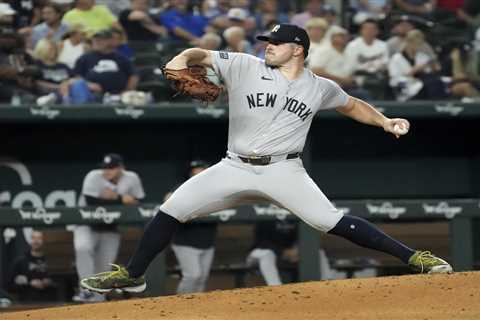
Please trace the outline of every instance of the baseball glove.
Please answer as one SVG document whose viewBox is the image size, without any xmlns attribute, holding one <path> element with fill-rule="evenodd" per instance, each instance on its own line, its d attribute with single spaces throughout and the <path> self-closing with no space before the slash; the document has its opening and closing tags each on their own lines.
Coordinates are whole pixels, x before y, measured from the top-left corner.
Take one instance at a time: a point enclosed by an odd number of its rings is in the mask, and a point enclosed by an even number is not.
<svg viewBox="0 0 480 320">
<path fill-rule="evenodd" d="M 178 70 L 169 69 L 164 66 L 162 68 L 162 72 L 165 78 L 173 82 L 175 90 L 180 94 L 187 95 L 195 99 L 198 99 L 207 102 L 215 101 L 223 89 L 221 87 L 216 85 L 207 78 L 207 71 L 205 67 L 201 66 L 190 66 L 190 67 Z"/>
</svg>

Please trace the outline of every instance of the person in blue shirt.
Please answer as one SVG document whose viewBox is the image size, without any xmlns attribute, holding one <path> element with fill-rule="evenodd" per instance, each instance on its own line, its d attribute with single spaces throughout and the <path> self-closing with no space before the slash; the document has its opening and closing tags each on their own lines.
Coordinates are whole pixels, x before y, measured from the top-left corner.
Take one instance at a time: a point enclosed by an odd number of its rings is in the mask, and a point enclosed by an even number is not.
<svg viewBox="0 0 480 320">
<path fill-rule="evenodd" d="M 171 0 L 171 7 L 160 15 L 161 22 L 167 29 L 171 38 L 175 40 L 183 40 L 194 44 L 198 43 L 199 39 L 204 33 L 209 21 L 207 18 L 201 15 L 194 14 L 189 7 L 188 0 Z"/>
</svg>

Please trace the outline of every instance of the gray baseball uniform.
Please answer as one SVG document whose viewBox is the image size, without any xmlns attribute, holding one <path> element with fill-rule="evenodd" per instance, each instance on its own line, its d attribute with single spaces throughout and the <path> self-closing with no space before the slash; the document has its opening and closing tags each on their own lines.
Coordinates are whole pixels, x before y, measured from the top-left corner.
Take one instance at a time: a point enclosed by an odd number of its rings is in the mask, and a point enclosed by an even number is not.
<svg viewBox="0 0 480 320">
<path fill-rule="evenodd" d="M 104 178 L 101 169 L 96 169 L 89 172 L 85 178 L 83 183 L 82 194 L 98 198 L 106 187 L 120 195 L 130 195 L 138 199 L 143 199 L 145 195 L 140 178 L 138 176 L 135 172 L 124 170 L 122 175 L 117 183 L 115 184 L 109 181 Z"/>
<path fill-rule="evenodd" d="M 285 78 L 278 69 L 267 66 L 262 60 L 248 54 L 212 51 L 214 69 L 226 84 L 229 96 L 229 129 L 227 157 L 201 173 L 193 177 L 176 190 L 168 200 L 162 205 L 161 210 L 182 222 L 230 207 L 249 202 L 261 200 L 271 202 L 285 208 L 298 216 L 313 227 L 326 232 L 333 228 L 343 215 L 340 211 L 336 209 L 307 174 L 300 158 L 288 159 L 286 155 L 302 151 L 313 117 L 318 111 L 330 109 L 346 105 L 349 97 L 337 84 L 330 80 L 316 76 L 306 68 L 299 78 L 291 81 Z M 245 163 L 238 158 L 254 156 L 271 156 L 271 163 L 263 166 Z"/>
<path fill-rule="evenodd" d="M 100 272 L 109 268 L 109 264 L 115 261 L 120 245 L 120 234 L 114 229 L 101 231 L 86 225 L 79 225 L 74 228 L 73 232 L 75 255 L 76 265 L 79 278 L 80 279 L 92 274 Z M 124 170 L 122 175 L 116 184 L 105 179 L 101 169 L 96 169 L 89 172 L 84 178 L 82 190 L 83 195 L 99 198 L 105 188 L 108 188 L 120 195 L 130 195 L 138 199 L 143 199 L 145 195 L 140 178 L 135 172 Z M 100 302 L 104 300 L 103 296 L 97 294 L 97 298 Z"/>
</svg>

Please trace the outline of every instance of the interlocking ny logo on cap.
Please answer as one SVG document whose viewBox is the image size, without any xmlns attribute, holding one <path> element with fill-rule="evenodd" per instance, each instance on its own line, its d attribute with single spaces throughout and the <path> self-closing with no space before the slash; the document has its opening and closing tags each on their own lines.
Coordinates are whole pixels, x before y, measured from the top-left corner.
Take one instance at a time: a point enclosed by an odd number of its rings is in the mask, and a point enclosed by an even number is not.
<svg viewBox="0 0 480 320">
<path fill-rule="evenodd" d="M 272 30 L 271 32 L 273 33 L 278 31 L 280 29 L 280 25 L 275 25 Z"/>
<path fill-rule="evenodd" d="M 108 164 L 109 163 L 112 161 L 110 156 L 106 156 L 104 159 L 104 162 Z"/>
</svg>

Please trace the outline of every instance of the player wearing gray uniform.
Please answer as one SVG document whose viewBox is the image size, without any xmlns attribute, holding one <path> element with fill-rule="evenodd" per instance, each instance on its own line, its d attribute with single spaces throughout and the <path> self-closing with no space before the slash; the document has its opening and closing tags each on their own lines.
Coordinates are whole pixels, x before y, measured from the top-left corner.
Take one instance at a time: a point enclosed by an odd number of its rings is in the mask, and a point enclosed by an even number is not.
<svg viewBox="0 0 480 320">
<path fill-rule="evenodd" d="M 145 195 L 141 181 L 138 175 L 134 172 L 125 170 L 122 157 L 116 154 L 109 154 L 104 156 L 100 169 L 95 169 L 89 172 L 84 178 L 82 190 L 82 194 L 85 198 L 88 206 L 123 205 L 130 205 L 137 204 L 139 199 L 143 199 Z M 79 280 L 93 273 L 97 273 L 109 267 L 109 265 L 115 261 L 119 247 L 121 238 L 116 225 L 109 225 L 108 224 L 91 226 L 85 225 L 76 225 L 73 232 L 76 266 Z M 80 290 L 79 294 L 73 297 L 73 301 L 80 302 L 85 302 L 102 301 L 104 297 L 99 295 L 95 296 L 84 291 Z"/>
<path fill-rule="evenodd" d="M 318 111 L 333 109 L 360 122 L 382 128 L 398 137 L 408 132 L 409 124 L 406 119 L 389 119 L 365 102 L 348 95 L 334 82 L 317 76 L 303 67 L 309 46 L 309 39 L 305 30 L 293 25 L 282 24 L 274 27 L 269 35 L 256 37 L 267 42 L 265 61 L 245 54 L 210 51 L 197 48 L 187 49 L 175 57 L 165 67 L 169 69 L 183 69 L 188 65 L 199 64 L 213 68 L 226 84 L 229 98 L 229 130 L 227 155 L 220 162 L 190 179 L 178 188 L 149 223 L 137 248 L 126 268 L 117 266 L 117 270 L 92 276 L 81 281 L 82 287 L 99 292 L 107 292 L 115 288 L 138 292 L 144 290 L 146 286 L 143 274 L 155 256 L 166 247 L 180 224 L 195 218 L 205 216 L 212 212 L 254 201 L 269 201 L 287 209 L 316 229 L 343 237 L 359 245 L 391 254 L 420 272 L 451 272 L 452 268 L 447 262 L 426 251 L 415 251 L 385 234 L 372 224 L 363 219 L 344 214 L 335 208 L 309 176 L 304 168 L 300 157 L 312 119 Z"/>
</svg>

